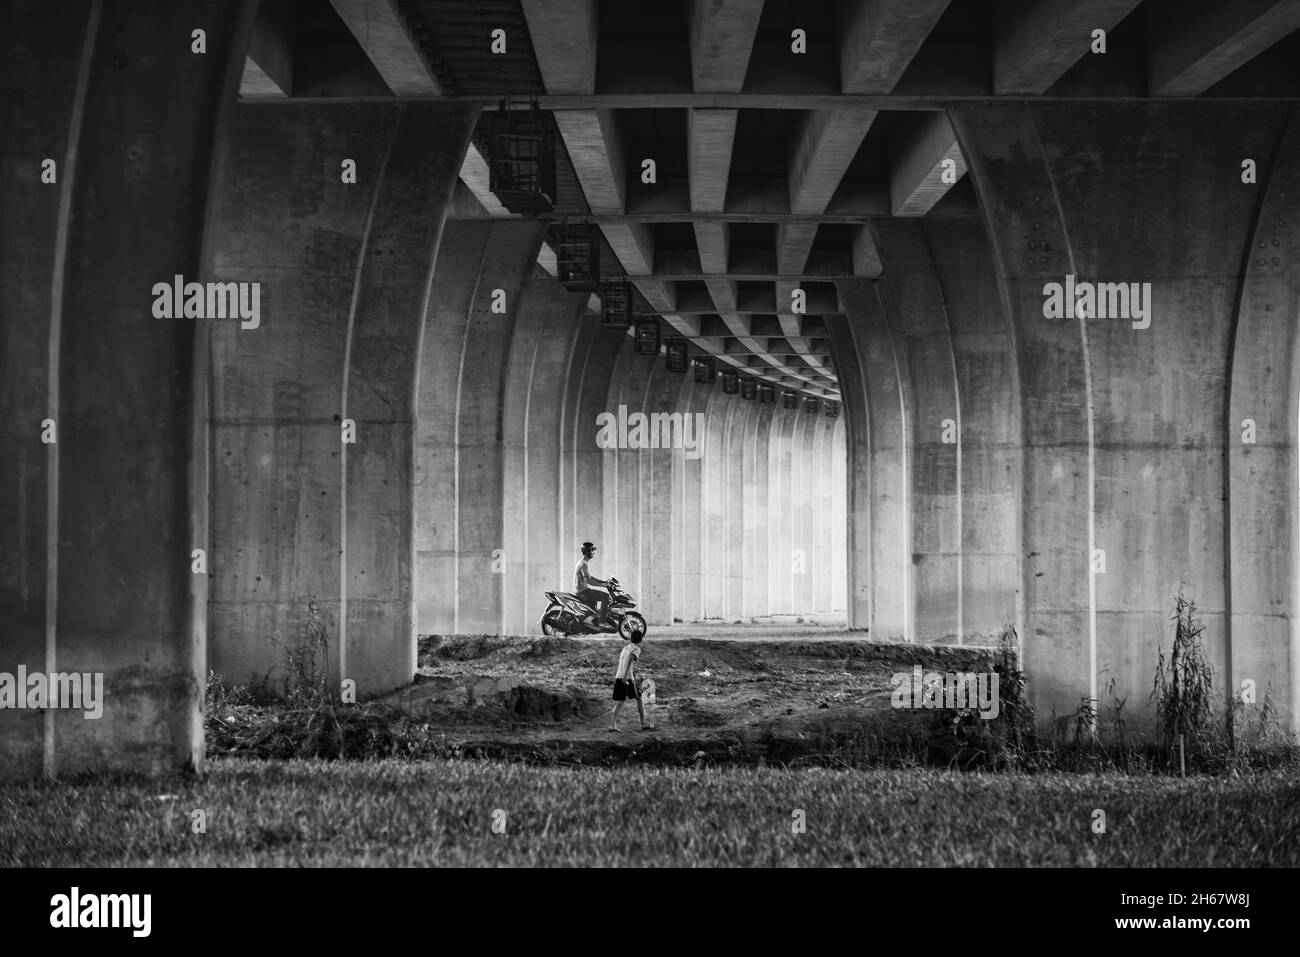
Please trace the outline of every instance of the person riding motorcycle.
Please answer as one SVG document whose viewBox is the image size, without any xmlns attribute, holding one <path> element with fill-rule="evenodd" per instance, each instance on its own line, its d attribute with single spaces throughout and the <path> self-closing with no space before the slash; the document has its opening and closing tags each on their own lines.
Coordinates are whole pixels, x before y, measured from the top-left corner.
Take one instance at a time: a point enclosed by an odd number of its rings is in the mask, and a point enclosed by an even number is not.
<svg viewBox="0 0 1300 957">
<path fill-rule="evenodd" d="M 584 603 L 596 609 L 598 624 L 603 625 L 607 620 L 607 611 L 610 603 L 609 582 L 596 578 L 590 574 L 588 563 L 594 556 L 598 546 L 590 542 L 584 542 L 581 546 L 582 557 L 575 567 L 575 595 Z"/>
</svg>

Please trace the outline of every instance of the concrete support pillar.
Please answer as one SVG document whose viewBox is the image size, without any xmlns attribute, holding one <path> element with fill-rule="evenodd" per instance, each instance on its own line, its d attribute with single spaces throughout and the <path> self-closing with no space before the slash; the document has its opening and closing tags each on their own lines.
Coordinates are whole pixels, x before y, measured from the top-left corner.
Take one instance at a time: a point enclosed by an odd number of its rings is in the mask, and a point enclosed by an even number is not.
<svg viewBox="0 0 1300 957">
<path fill-rule="evenodd" d="M 673 540 L 674 476 L 686 454 L 685 450 L 671 447 L 675 437 L 664 433 L 661 420 L 652 420 L 652 426 L 658 422 L 659 448 L 644 449 L 641 453 L 640 472 L 641 590 L 635 594 L 648 625 L 668 625 L 672 622 L 674 598 Z M 679 399 L 682 376 L 668 371 L 664 360 L 650 357 L 638 357 L 649 370 L 645 410 L 650 415 L 680 413 Z M 670 424 L 670 433 L 677 427 Z"/>
<path fill-rule="evenodd" d="M 793 582 L 792 563 L 793 557 L 792 492 L 792 447 L 796 413 L 782 408 L 778 396 L 778 405 L 772 419 L 769 446 L 769 582 L 771 614 L 793 614 Z"/>
<path fill-rule="evenodd" d="M 615 357 L 625 337 L 603 326 L 595 314 L 581 317 L 567 376 L 563 431 L 563 493 L 560 540 L 557 544 L 558 560 L 564 575 L 559 584 L 564 592 L 574 588 L 573 569 L 580 557 L 579 547 L 583 541 L 603 542 L 606 549 L 604 489 L 606 452 L 597 447 L 597 419 L 601 412 L 614 411 L 608 408 Z"/>
<path fill-rule="evenodd" d="M 936 281 L 948 318 L 961 417 L 960 441 L 961 473 L 962 642 L 970 644 L 995 644 L 1005 627 L 1016 623 L 1020 572 L 1018 548 L 1020 456 L 1019 435 L 1018 369 L 987 237 L 980 222 L 967 219 L 924 220 Z"/>
<path fill-rule="evenodd" d="M 770 614 L 769 570 L 770 566 L 769 546 L 770 531 L 768 455 L 774 404 L 753 402 L 747 422 L 742 464 L 745 494 L 744 515 L 744 591 L 741 614 L 746 617 L 765 616 Z"/>
<path fill-rule="evenodd" d="M 746 501 L 743 462 L 747 422 L 754 403 L 743 401 L 735 394 L 726 396 L 725 461 L 724 493 L 725 497 L 725 533 L 724 537 L 725 565 L 718 571 L 725 576 L 723 617 L 729 620 L 738 619 L 742 614 L 744 578 L 745 514 Z"/>
<path fill-rule="evenodd" d="M 1256 704 L 1263 702 L 1262 688 L 1279 708 L 1289 712 L 1293 731 L 1300 725 L 1300 584 L 1295 556 L 1300 555 L 1300 510 L 1296 509 L 1300 475 L 1297 441 L 1300 422 L 1300 274 L 1295 261 L 1300 248 L 1300 126 L 1293 109 L 1278 140 L 1274 158 L 1261 183 L 1257 212 L 1249 238 L 1228 374 L 1227 457 L 1227 553 L 1229 606 L 1225 630 L 1228 652 L 1222 687 L 1238 693 L 1247 679 L 1256 683 Z"/>
<path fill-rule="evenodd" d="M 840 414 L 834 421 L 832 456 L 833 491 L 830 504 L 830 519 L 832 558 L 832 573 L 830 607 L 832 611 L 847 611 L 848 591 L 848 543 L 850 526 L 848 510 L 848 451 L 846 442 L 847 422 L 842 407 Z"/>
<path fill-rule="evenodd" d="M 1296 278 L 1288 260 L 1295 243 L 1295 135 L 1289 107 L 1198 102 L 1040 108 L 1014 106 L 954 110 L 955 125 L 980 196 L 1018 352 L 1023 452 L 1022 531 L 1025 659 L 1040 714 L 1069 712 L 1115 677 L 1116 691 L 1145 712 L 1158 648 L 1171 642 L 1170 613 L 1180 581 L 1199 606 L 1217 676 L 1268 684 L 1294 723 L 1296 710 L 1295 554 Z M 1049 318 L 1044 310 L 1051 283 L 1065 284 L 1068 276 L 1095 283 L 1125 283 L 1127 309 L 1114 289 L 1112 318 Z M 1245 406 L 1273 427 L 1262 452 L 1243 441 Z M 1242 159 L 1256 159 L 1259 183 L 1242 183 Z M 1267 399 L 1248 379 L 1264 369 L 1271 393 Z M 1134 311 L 1129 283 L 1140 283 L 1143 309 Z M 1204 209 L 1214 209 L 1214 228 L 1205 228 Z M 1261 507 L 1261 513 L 1238 512 L 1238 504 Z"/>
<path fill-rule="evenodd" d="M 815 542 L 813 522 L 813 506 L 816 498 L 813 491 L 814 471 L 813 452 L 816 418 L 807 411 L 801 397 L 799 410 L 793 413 L 795 420 L 791 458 L 791 549 L 795 557 L 791 564 L 792 580 L 791 613 L 802 614 L 811 611 L 812 581 L 815 571 Z"/>
<path fill-rule="evenodd" d="M 108 769 L 158 774 L 185 766 L 201 768 L 207 577 L 192 573 L 192 549 L 206 548 L 207 332 L 203 318 L 159 318 L 151 312 L 154 284 L 208 279 L 203 243 L 210 159 L 221 144 L 222 115 L 235 94 L 252 21 L 241 4 L 153 2 L 55 5 L 18 0 L 5 10 L 0 49 L 9 79 L 0 112 L 5 141 L 0 191 L 5 227 L 0 234 L 0 312 L 5 318 L 0 346 L 0 439 L 0 513 L 6 544 L 0 551 L 0 672 L 102 674 L 102 715 L 91 721 L 84 709 L 28 708 L 0 710 L 0 780 Z M 199 23 L 207 32 L 207 55 L 191 54 L 189 33 Z"/>
<path fill-rule="evenodd" d="M 705 618 L 722 618 L 725 614 L 727 497 L 729 492 L 726 482 L 727 444 L 727 410 L 729 397 L 723 394 L 719 384 L 702 387 L 707 396 L 705 427 L 706 442 L 703 463 L 701 492 L 703 541 L 702 582 Z"/>
<path fill-rule="evenodd" d="M 631 337 L 623 336 L 610 385 L 609 411 L 627 423 L 629 447 L 605 452 L 606 472 L 606 537 L 614 546 L 599 557 L 593 572 L 600 578 L 617 577 L 624 586 L 639 599 L 644 592 L 642 558 L 642 466 L 643 450 L 638 446 L 649 441 L 649 420 L 640 423 L 631 417 L 638 413 L 645 417 L 649 410 L 648 396 L 653 360 L 634 353 Z"/>
<path fill-rule="evenodd" d="M 428 326 L 420 362 L 416 511 L 418 580 L 421 600 L 419 630 L 426 633 L 500 633 L 504 614 L 505 537 L 503 505 L 505 468 L 503 398 L 513 325 L 535 266 L 544 226 L 520 221 L 457 221 L 449 224 L 435 271 Z M 496 289 L 504 293 L 504 313 L 493 311 Z"/>
<path fill-rule="evenodd" d="M 837 284 L 843 317 L 827 317 L 828 332 L 836 350 L 847 428 L 848 556 L 849 620 L 851 628 L 865 628 L 881 639 L 898 640 L 912 637 L 913 577 L 908 443 L 909 413 L 901 383 L 903 371 L 901 340 L 891 329 L 874 281 L 843 281 Z"/>
<path fill-rule="evenodd" d="M 961 493 L 959 487 L 961 410 L 956 391 L 956 377 L 946 306 L 935 278 L 930 250 L 920 219 L 898 219 L 875 224 L 877 243 L 886 278 L 879 286 L 901 352 L 904 401 L 912 412 L 908 420 L 910 508 L 915 641 L 959 642 L 962 631 Z"/>
<path fill-rule="evenodd" d="M 706 539 L 703 517 L 705 464 L 714 450 L 708 443 L 707 417 L 712 388 L 706 385 L 695 383 L 691 375 L 681 375 L 680 402 L 684 413 L 693 417 L 704 414 L 706 427 L 696 436 L 704 442 L 700 457 L 682 459 L 674 512 L 680 513 L 680 589 L 676 591 L 677 610 L 673 616 L 687 622 L 704 618 L 704 551 Z"/>
<path fill-rule="evenodd" d="M 535 634 L 545 605 L 544 591 L 572 589 L 571 566 L 577 561 L 577 542 L 572 546 L 573 563 L 564 563 L 554 547 L 560 535 L 561 433 L 565 383 L 578 330 L 578 318 L 586 308 L 587 294 L 570 292 L 538 269 L 533 280 L 524 290 L 514 315 L 504 401 L 504 437 L 503 546 L 505 605 L 504 631 L 508 634 Z"/>
<path fill-rule="evenodd" d="M 220 329 L 213 331 L 214 405 L 212 668 L 232 681 L 270 679 L 277 692 L 286 654 L 323 635 L 332 677 L 354 680 L 361 695 L 384 692 L 409 681 L 415 669 L 413 491 L 416 404 L 414 387 L 442 221 L 473 121 L 472 110 L 436 105 L 283 104 L 237 108 L 216 236 L 215 274 L 223 281 L 262 281 L 263 321 L 258 330 Z M 341 182 L 343 161 L 356 162 L 357 183 Z"/>
<path fill-rule="evenodd" d="M 813 611 L 828 612 L 832 607 L 832 585 L 834 573 L 834 532 L 832 526 L 831 507 L 835 477 L 834 464 L 834 432 L 836 420 L 824 415 L 818 417 L 816 460 L 814 479 L 815 501 L 814 516 L 816 535 Z"/>
</svg>

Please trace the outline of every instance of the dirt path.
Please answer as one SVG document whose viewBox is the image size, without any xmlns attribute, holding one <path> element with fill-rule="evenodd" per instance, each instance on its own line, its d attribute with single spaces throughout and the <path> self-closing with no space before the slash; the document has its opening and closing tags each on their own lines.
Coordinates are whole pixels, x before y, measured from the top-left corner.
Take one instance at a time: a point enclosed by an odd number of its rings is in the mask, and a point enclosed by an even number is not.
<svg viewBox="0 0 1300 957">
<path fill-rule="evenodd" d="M 897 726 L 923 716 L 890 708 L 890 675 L 919 665 L 926 670 L 957 671 L 987 668 L 988 648 L 878 643 L 858 633 L 776 623 L 769 625 L 716 625 L 657 629 L 645 642 L 638 679 L 655 681 L 657 701 L 652 710 L 653 731 L 641 731 L 634 704 L 624 705 L 619 732 L 608 731 L 612 679 L 622 640 L 612 637 L 570 638 L 487 636 L 423 637 L 416 683 L 383 699 L 434 725 L 466 754 L 593 764 L 632 760 L 703 761 L 787 761 L 876 733 L 883 738 L 906 733 Z"/>
</svg>

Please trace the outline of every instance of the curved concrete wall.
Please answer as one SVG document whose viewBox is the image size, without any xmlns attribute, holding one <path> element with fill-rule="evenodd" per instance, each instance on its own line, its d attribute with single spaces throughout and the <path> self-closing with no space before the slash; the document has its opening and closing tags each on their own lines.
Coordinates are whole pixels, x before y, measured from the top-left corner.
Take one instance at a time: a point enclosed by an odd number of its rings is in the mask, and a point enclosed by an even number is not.
<svg viewBox="0 0 1300 957">
<path fill-rule="evenodd" d="M 1200 607 L 1220 693 L 1249 679 L 1295 722 L 1300 658 L 1295 622 L 1297 273 L 1290 259 L 1296 246 L 1297 123 L 1290 106 L 1203 103 L 963 109 L 952 114 L 982 205 L 1010 326 L 1020 390 L 1022 640 L 1039 710 L 1072 711 L 1081 698 L 1102 697 L 1109 680 L 1143 712 L 1159 645 L 1169 645 L 1172 600 L 1181 582 Z M 1151 283 L 1151 320 L 1045 319 L 1045 286 L 1069 275 L 1095 282 Z M 1245 157 L 1259 163 L 1258 184 L 1240 180 Z M 1254 444 L 1244 441 L 1246 418 L 1258 429 Z"/>
<path fill-rule="evenodd" d="M 593 447 L 598 413 L 639 413 L 702 417 L 702 447 L 698 454 L 682 448 L 611 449 L 597 452 L 603 491 L 603 536 L 596 574 L 617 576 L 637 598 L 650 624 L 668 624 L 671 620 L 730 619 L 844 609 L 843 592 L 830 595 L 832 557 L 836 551 L 836 533 L 830 522 L 817 523 L 819 500 L 844 499 L 844 485 L 833 486 L 833 462 L 844 455 L 843 436 L 833 441 L 834 420 L 816 413 L 794 412 L 723 393 L 720 376 L 713 384 L 697 383 L 692 374 L 669 373 L 664 358 L 636 356 L 631 339 L 623 335 L 612 363 L 603 353 L 597 359 L 608 368 L 609 389 L 604 407 L 586 409 L 587 441 Z M 824 573 L 828 586 L 820 603 L 814 582 Z M 568 546 L 576 563 L 579 537 Z M 784 429 L 784 443 L 770 438 Z M 582 449 L 581 432 L 574 441 Z"/>
<path fill-rule="evenodd" d="M 0 779 L 115 769 L 152 773 L 202 765 L 202 724 L 207 576 L 193 571 L 192 550 L 207 547 L 208 361 L 201 320 L 154 316 L 153 284 L 206 279 L 203 245 L 210 173 L 240 76 L 252 19 L 249 6 L 211 0 L 57 5 L 17 0 L 5 8 L 0 53 L 6 65 L 0 120 L 5 140 L 0 169 L 0 407 L 0 525 L 0 672 L 102 674 L 102 715 L 87 718 L 85 708 L 0 708 Z M 187 40 L 196 21 L 207 29 L 207 54 L 196 58 Z M 42 181 L 45 159 L 56 162 L 54 182 Z"/>
<path fill-rule="evenodd" d="M 422 338 L 435 339 L 443 330 L 425 333 L 437 255 L 445 211 L 475 116 L 469 108 L 435 105 L 281 104 L 236 109 L 221 204 L 214 225 L 214 275 L 221 281 L 261 281 L 263 319 L 255 331 L 229 326 L 212 329 L 213 386 L 212 591 L 209 610 L 210 666 L 229 680 L 280 684 L 289 654 L 300 654 L 322 636 L 332 677 L 353 680 L 360 695 L 384 692 L 408 682 L 415 669 L 414 578 L 416 376 Z M 341 182 L 341 163 L 356 161 L 357 183 Z M 346 442 L 343 428 L 355 424 L 355 442 Z M 460 460 L 475 453 L 462 442 Z"/>
</svg>

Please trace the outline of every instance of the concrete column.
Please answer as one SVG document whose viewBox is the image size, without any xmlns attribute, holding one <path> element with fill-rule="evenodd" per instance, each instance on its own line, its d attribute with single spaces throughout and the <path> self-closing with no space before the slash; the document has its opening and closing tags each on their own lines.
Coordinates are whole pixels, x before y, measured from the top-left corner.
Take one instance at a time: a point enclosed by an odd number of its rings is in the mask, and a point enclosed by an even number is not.
<svg viewBox="0 0 1300 957">
<path fill-rule="evenodd" d="M 570 590 L 572 562 L 566 568 L 555 548 L 560 531 L 561 432 L 565 385 L 581 313 L 586 309 L 587 294 L 570 292 L 537 268 L 532 282 L 524 290 L 514 316 L 504 400 L 504 547 L 505 631 L 509 634 L 535 634 L 545 605 L 545 590 Z"/>
<path fill-rule="evenodd" d="M 1219 675 L 1232 674 L 1231 662 L 1269 663 L 1276 696 L 1294 711 L 1297 639 L 1277 618 L 1260 631 L 1230 630 L 1227 562 L 1237 557 L 1269 580 L 1282 561 L 1287 584 L 1243 591 L 1244 605 L 1257 614 L 1266 595 L 1276 612 L 1294 616 L 1294 572 L 1252 515 L 1232 524 L 1233 465 L 1243 478 L 1242 428 L 1233 399 L 1254 394 L 1233 373 L 1259 369 L 1261 343 L 1250 343 L 1242 367 L 1233 369 L 1244 315 L 1255 330 L 1268 329 L 1265 348 L 1294 346 L 1296 283 L 1285 259 L 1295 220 L 1287 214 L 1265 223 L 1259 214 L 1296 202 L 1286 187 L 1295 175 L 1279 161 L 1294 154 L 1286 106 L 1200 103 L 1073 106 L 1048 110 L 1014 107 L 954 111 L 958 135 L 976 180 L 1019 353 L 1023 466 L 1024 623 L 1020 631 L 1039 713 L 1070 711 L 1110 680 L 1144 715 L 1158 646 L 1169 646 L 1171 605 L 1181 580 L 1202 611 L 1209 653 Z M 1069 275 L 1093 282 L 1150 283 L 1150 325 L 1140 318 L 1045 318 L 1045 286 Z M 1249 480 L 1278 491 L 1251 504 L 1271 504 L 1273 525 L 1295 528 L 1296 488 L 1292 434 L 1256 462 L 1275 471 Z M 1240 181 L 1243 157 L 1281 173 L 1277 191 Z M 1295 416 L 1297 390 L 1290 374 L 1287 417 Z M 1202 211 L 1214 209 L 1214 228 L 1206 229 Z M 1294 352 L 1272 358 L 1294 368 Z M 1265 421 L 1280 421 L 1260 402 Z"/>
<path fill-rule="evenodd" d="M 765 616 L 770 613 L 769 568 L 769 488 L 768 457 L 774 404 L 759 403 L 755 400 L 747 423 L 742 465 L 746 497 L 744 509 L 744 594 L 741 614 L 746 617 Z"/>
<path fill-rule="evenodd" d="M 606 453 L 596 446 L 598 415 L 608 409 L 615 356 L 625 337 L 614 330 L 606 329 L 595 315 L 585 315 L 579 321 L 579 330 L 567 380 L 566 406 L 564 416 L 564 500 L 561 511 L 564 522 L 557 547 L 563 578 L 560 583 L 562 591 L 571 591 L 574 586 L 572 571 L 580 557 L 579 547 L 583 541 L 606 542 L 604 488 Z"/>
<path fill-rule="evenodd" d="M 723 617 L 734 621 L 742 616 L 744 584 L 746 506 L 747 502 L 743 463 L 749 419 L 754 403 L 741 400 L 738 394 L 728 396 L 730 409 L 728 413 L 726 479 L 727 501 L 726 548 L 726 587 Z"/>
<path fill-rule="evenodd" d="M 23 78 L 21 92 L 9 81 L 0 109 L 5 145 L 0 175 L 0 311 L 5 318 L 0 357 L 0 439 L 0 511 L 6 538 L 0 553 L 0 671 L 102 673 L 102 716 L 87 720 L 85 709 L 5 709 L 0 712 L 0 780 L 113 768 L 155 774 L 190 766 L 201 770 L 207 576 L 191 573 L 191 550 L 206 547 L 207 356 L 205 319 L 154 317 L 153 284 L 208 279 L 203 245 L 210 158 L 222 147 L 222 115 L 235 94 L 251 22 L 243 5 L 199 1 L 181 6 L 159 2 L 52 5 L 18 0 L 6 6 L 0 48 L 9 78 Z M 207 32 L 207 55 L 190 53 L 190 32 L 199 23 Z M 42 182 L 45 160 L 54 160 L 55 183 Z"/>
<path fill-rule="evenodd" d="M 814 611 L 825 612 L 831 610 L 832 583 L 834 572 L 834 537 L 831 522 L 831 504 L 834 493 L 834 431 L 836 421 L 823 413 L 818 419 L 815 483 L 815 499 L 816 557 L 814 583 Z"/>
<path fill-rule="evenodd" d="M 845 545 L 844 592 L 847 626 L 852 629 L 870 630 L 873 626 L 877 576 L 873 554 L 873 469 L 871 412 L 880 407 L 868 404 L 868 383 L 863 371 L 864 363 L 858 356 L 852 327 L 855 321 L 847 316 L 835 315 L 825 317 L 829 339 L 835 352 L 835 361 L 842 399 L 841 419 L 845 435 L 844 500 L 841 512 Z M 847 313 L 870 290 L 860 286 L 840 286 L 839 295 L 841 308 Z"/>
<path fill-rule="evenodd" d="M 848 593 L 848 537 L 849 533 L 848 498 L 849 489 L 847 480 L 848 452 L 846 444 L 847 421 L 842 407 L 839 415 L 834 421 L 832 456 L 832 489 L 830 519 L 832 558 L 832 574 L 830 606 L 831 611 L 847 611 Z"/>
<path fill-rule="evenodd" d="M 648 625 L 668 625 L 672 622 L 674 598 L 674 544 L 673 525 L 674 503 L 674 473 L 680 469 L 686 450 L 673 448 L 674 434 L 665 434 L 661 424 L 657 430 L 660 447 L 642 450 L 640 472 L 641 590 L 635 594 Z M 643 356 L 642 361 L 648 368 L 647 398 L 645 406 L 647 414 L 679 414 L 680 375 L 668 372 L 665 361 Z M 670 424 L 669 433 L 678 429 Z"/>
<path fill-rule="evenodd" d="M 640 596 L 644 590 L 642 560 L 642 466 L 643 448 L 629 447 L 605 453 L 606 461 L 612 464 L 614 485 L 606 484 L 606 535 L 615 545 L 598 562 L 595 572 L 600 578 L 617 577 L 633 595 Z M 625 407 L 629 442 L 639 444 L 649 442 L 648 391 L 654 359 L 634 354 L 632 339 L 625 334 L 610 385 L 610 411 L 622 417 L 621 407 Z M 638 429 L 633 414 L 645 416 L 645 423 Z M 607 468 L 606 481 L 612 481 Z"/>
<path fill-rule="evenodd" d="M 909 406 L 910 519 L 912 524 L 912 560 L 915 639 L 929 642 L 960 642 L 962 620 L 961 499 L 959 481 L 961 417 L 946 306 L 935 278 L 930 251 L 920 219 L 895 219 L 874 225 L 885 278 L 879 286 L 902 351 L 904 400 Z"/>
<path fill-rule="evenodd" d="M 681 403 L 684 413 L 692 416 L 705 415 L 705 429 L 696 437 L 703 440 L 702 454 L 696 458 L 683 458 L 676 509 L 681 515 L 681 582 L 677 616 L 686 622 L 704 619 L 704 582 L 703 569 L 705 540 L 703 514 L 705 464 L 713 450 L 708 443 L 707 414 L 713 391 L 710 386 L 694 383 L 692 375 L 681 375 Z"/>
<path fill-rule="evenodd" d="M 534 269 L 544 227 L 521 221 L 459 221 L 449 224 L 435 272 L 427 332 L 421 357 L 416 501 L 421 633 L 499 633 L 503 624 L 505 538 L 503 504 L 504 483 L 503 394 L 514 316 Z M 494 290 L 504 291 L 506 313 L 493 312 Z"/>
<path fill-rule="evenodd" d="M 961 414 L 962 634 L 963 643 L 994 644 L 1006 626 L 1016 624 L 1020 571 L 1018 547 L 1020 457 L 1019 452 L 1020 409 L 1015 389 L 1019 374 L 989 244 L 981 223 L 971 219 L 924 219 L 937 284 L 948 316 Z"/>
<path fill-rule="evenodd" d="M 214 329 L 214 423 L 212 667 L 231 681 L 270 679 L 277 692 L 286 656 L 321 628 L 328 646 L 331 675 L 354 680 L 359 694 L 381 693 L 409 681 L 415 667 L 413 566 L 415 378 L 443 218 L 472 124 L 473 111 L 436 105 L 282 104 L 238 107 L 216 238 L 215 274 L 223 281 L 262 281 L 263 320 L 259 330 Z M 357 183 L 341 182 L 343 160 L 356 162 Z M 345 442 L 344 426 L 351 425 L 355 443 Z"/>
<path fill-rule="evenodd" d="M 702 387 L 707 396 L 705 453 L 703 457 L 702 506 L 703 549 L 702 578 L 705 618 L 722 618 L 725 612 L 727 498 L 729 491 L 726 482 L 728 397 L 721 392 L 720 383 Z"/>
<path fill-rule="evenodd" d="M 1300 239 L 1300 124 L 1292 111 L 1271 163 L 1262 173 L 1258 209 L 1248 247 L 1228 378 L 1227 454 L 1228 508 L 1227 524 L 1229 611 L 1225 631 L 1229 654 L 1222 687 L 1239 693 L 1247 679 L 1266 692 L 1281 709 L 1290 711 L 1292 730 L 1300 723 L 1300 625 L 1296 555 L 1300 553 L 1300 514 L 1296 507 L 1300 478 L 1296 446 L 1300 420 L 1300 341 L 1300 272 L 1295 265 Z M 1251 422 L 1255 428 L 1254 443 L 1245 441 Z M 1257 689 L 1256 704 L 1265 700 Z"/>
<path fill-rule="evenodd" d="M 802 614 L 811 611 L 813 567 L 815 560 L 815 530 L 813 520 L 813 506 L 815 499 L 813 488 L 813 451 L 816 417 L 807 412 L 801 396 L 798 412 L 793 413 L 795 419 L 791 458 L 791 548 L 798 556 L 797 563 L 791 566 L 792 580 L 791 613 Z"/>
<path fill-rule="evenodd" d="M 837 282 L 844 318 L 828 317 L 828 331 L 835 347 L 848 427 L 848 506 L 850 514 L 849 551 L 850 628 L 869 628 L 877 638 L 899 640 L 911 637 L 913 575 L 908 442 L 909 414 L 900 383 L 902 374 L 901 338 L 893 333 L 873 281 Z"/>
<path fill-rule="evenodd" d="M 793 587 L 792 564 L 793 539 L 792 512 L 792 445 L 796 414 L 781 407 L 781 398 L 778 394 L 769 444 L 769 514 L 770 518 L 769 559 L 769 580 L 771 614 L 789 615 L 793 613 Z"/>
</svg>

